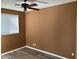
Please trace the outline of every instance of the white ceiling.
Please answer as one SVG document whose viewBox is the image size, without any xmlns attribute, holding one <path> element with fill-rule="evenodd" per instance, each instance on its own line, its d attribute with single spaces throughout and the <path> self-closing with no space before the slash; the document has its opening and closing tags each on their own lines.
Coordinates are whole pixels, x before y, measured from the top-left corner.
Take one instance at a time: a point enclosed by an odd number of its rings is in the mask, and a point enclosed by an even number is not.
<svg viewBox="0 0 79 59">
<path fill-rule="evenodd" d="M 15 6 L 15 4 L 19 3 L 18 4 L 24 3 L 23 2 L 22 0 L 1 0 L 1 8 L 12 9 L 12 10 L 23 11 L 23 10 L 24 9 L 19 6 Z M 35 1 L 35 3 L 37 3 L 39 5 L 34 8 L 39 8 L 39 9 L 48 7 L 57 5 L 66 3 L 75 1 L 77 0 L 39 0 L 37 1 L 47 2 L 49 4 L 45 4 L 41 3 Z M 29 3 L 31 2 L 26 2 Z M 30 11 L 29 9 L 28 11 Z"/>
</svg>

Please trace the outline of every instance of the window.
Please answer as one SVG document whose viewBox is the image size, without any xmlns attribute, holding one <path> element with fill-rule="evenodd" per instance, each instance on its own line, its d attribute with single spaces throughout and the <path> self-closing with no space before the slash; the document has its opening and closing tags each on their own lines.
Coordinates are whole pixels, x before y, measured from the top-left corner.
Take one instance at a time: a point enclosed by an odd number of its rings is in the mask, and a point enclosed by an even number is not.
<svg viewBox="0 0 79 59">
<path fill-rule="evenodd" d="M 19 16 L 18 15 L 10 14 L 2 13 L 1 16 L 1 35 L 6 35 L 10 34 L 19 33 Z"/>
</svg>

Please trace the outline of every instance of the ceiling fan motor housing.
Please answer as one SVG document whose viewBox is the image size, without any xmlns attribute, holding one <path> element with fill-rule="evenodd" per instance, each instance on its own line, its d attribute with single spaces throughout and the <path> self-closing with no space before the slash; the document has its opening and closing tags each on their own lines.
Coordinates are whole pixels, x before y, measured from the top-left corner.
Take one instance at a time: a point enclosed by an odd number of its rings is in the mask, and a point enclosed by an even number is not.
<svg viewBox="0 0 79 59">
<path fill-rule="evenodd" d="M 24 3 L 20 6 L 28 8 L 29 4 L 25 3 Z"/>
<path fill-rule="evenodd" d="M 24 0 L 25 3 L 27 0 Z"/>
</svg>

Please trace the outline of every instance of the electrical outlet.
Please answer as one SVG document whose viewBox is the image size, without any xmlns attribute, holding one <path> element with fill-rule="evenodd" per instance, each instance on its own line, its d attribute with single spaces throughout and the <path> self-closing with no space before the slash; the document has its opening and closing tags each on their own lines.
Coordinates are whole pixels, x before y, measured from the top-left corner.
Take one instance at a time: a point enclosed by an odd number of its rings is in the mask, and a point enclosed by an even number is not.
<svg viewBox="0 0 79 59">
<path fill-rule="evenodd" d="M 34 43 L 31 45 L 35 46 L 38 44 Z"/>
<path fill-rule="evenodd" d="M 74 56 L 74 53 L 72 53 L 72 56 Z"/>
</svg>

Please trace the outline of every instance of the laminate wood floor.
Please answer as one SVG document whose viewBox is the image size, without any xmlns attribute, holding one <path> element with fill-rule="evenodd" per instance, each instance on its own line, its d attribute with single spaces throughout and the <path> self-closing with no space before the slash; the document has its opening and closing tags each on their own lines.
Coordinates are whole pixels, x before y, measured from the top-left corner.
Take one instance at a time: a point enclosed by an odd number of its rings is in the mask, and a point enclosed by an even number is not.
<svg viewBox="0 0 79 59">
<path fill-rule="evenodd" d="M 48 55 L 37 51 L 35 51 L 31 49 L 27 48 L 23 48 L 23 49 L 18 50 L 11 53 L 6 54 L 1 56 L 1 59 L 60 59 L 60 58 L 53 56 Z"/>
</svg>

